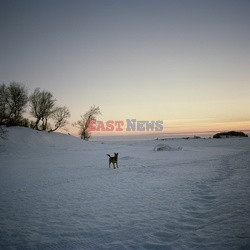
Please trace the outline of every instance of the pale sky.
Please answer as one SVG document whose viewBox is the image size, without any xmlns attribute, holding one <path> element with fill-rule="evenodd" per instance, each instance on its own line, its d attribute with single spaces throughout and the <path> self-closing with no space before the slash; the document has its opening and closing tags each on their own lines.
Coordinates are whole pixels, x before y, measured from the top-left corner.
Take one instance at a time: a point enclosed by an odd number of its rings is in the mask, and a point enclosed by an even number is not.
<svg viewBox="0 0 250 250">
<path fill-rule="evenodd" d="M 58 101 L 58 105 L 67 106 L 71 112 L 71 123 L 77 121 L 88 109 L 92 104 L 100 106 L 102 113 L 98 120 L 124 120 L 128 119 L 147 120 L 164 120 L 164 132 L 178 132 L 220 130 L 250 130 L 250 1 L 238 0 L 233 1 L 227 0 L 196 0 L 171 1 L 149 0 L 91 0 L 87 1 L 27 0 L 0 0 L 0 83 L 21 82 L 27 86 L 30 93 L 37 87 L 50 91 Z"/>
</svg>

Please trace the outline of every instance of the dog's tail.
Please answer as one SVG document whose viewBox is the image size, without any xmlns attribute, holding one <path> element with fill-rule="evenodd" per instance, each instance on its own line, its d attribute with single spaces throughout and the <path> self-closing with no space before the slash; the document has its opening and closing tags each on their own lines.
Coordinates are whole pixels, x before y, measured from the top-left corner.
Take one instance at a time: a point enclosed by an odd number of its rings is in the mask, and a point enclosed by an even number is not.
<svg viewBox="0 0 250 250">
<path fill-rule="evenodd" d="M 111 157 L 108 153 L 107 156 Z"/>
</svg>

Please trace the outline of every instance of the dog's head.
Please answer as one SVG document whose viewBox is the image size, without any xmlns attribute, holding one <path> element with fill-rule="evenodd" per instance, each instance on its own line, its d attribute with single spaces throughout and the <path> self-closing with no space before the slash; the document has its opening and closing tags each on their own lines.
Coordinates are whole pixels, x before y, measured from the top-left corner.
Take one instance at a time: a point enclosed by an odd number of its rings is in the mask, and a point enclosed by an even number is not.
<svg viewBox="0 0 250 250">
<path fill-rule="evenodd" d="M 118 157 L 118 151 L 116 154 L 114 151 L 114 155 L 117 159 Z"/>
</svg>

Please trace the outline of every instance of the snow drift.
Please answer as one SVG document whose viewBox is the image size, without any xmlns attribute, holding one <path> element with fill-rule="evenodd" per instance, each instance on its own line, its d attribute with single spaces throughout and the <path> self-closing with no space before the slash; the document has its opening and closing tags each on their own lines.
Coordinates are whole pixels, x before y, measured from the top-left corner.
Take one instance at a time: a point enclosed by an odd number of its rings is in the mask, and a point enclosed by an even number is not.
<svg viewBox="0 0 250 250">
<path fill-rule="evenodd" d="M 214 140 L 169 140 L 167 143 L 170 148 L 182 147 L 186 150 L 166 151 L 162 153 L 156 153 L 152 150 L 160 142 L 152 141 L 127 141 L 103 142 L 95 141 L 85 142 L 71 136 L 54 133 L 38 132 L 27 128 L 9 128 L 8 141 L 0 141 L 0 249 L 7 249 L 250 249 L 250 243 L 250 142 L 249 138 L 241 138 Z M 109 169 L 107 153 L 112 154 L 119 151 L 119 169 Z"/>
<path fill-rule="evenodd" d="M 168 145 L 164 144 L 157 144 L 154 148 L 153 150 L 156 151 L 178 151 L 182 150 L 182 147 L 172 147 Z"/>
</svg>

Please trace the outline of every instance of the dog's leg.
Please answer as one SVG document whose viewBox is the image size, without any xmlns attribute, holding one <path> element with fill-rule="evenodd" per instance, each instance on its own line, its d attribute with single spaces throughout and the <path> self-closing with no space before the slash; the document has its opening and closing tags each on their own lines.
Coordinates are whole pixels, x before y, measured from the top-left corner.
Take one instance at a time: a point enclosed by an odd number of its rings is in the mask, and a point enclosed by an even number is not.
<svg viewBox="0 0 250 250">
<path fill-rule="evenodd" d="M 118 167 L 119 169 L 118 165 L 118 162 L 116 162 L 117 169 Z"/>
<path fill-rule="evenodd" d="M 115 170 L 116 168 L 114 162 L 113 161 L 113 166 Z"/>
</svg>

